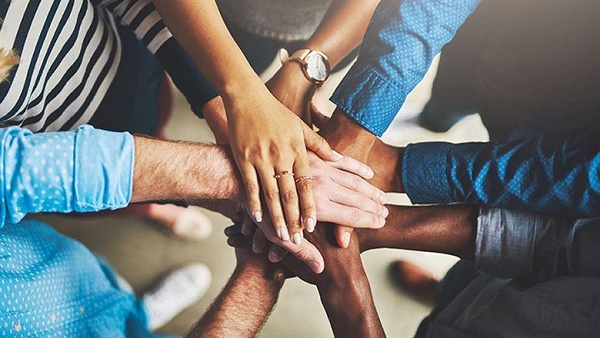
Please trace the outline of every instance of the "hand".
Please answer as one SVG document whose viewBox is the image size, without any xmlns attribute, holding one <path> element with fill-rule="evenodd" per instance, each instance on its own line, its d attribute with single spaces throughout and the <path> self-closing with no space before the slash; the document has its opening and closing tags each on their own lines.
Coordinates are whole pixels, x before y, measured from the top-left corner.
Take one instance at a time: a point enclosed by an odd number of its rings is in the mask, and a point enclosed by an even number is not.
<svg viewBox="0 0 600 338">
<path fill-rule="evenodd" d="M 375 135 L 371 133 L 338 108 L 327 122 L 327 124 L 320 130 L 320 134 L 329 142 L 331 146 L 339 152 L 345 155 L 350 156 L 364 163 L 368 160 L 368 155 L 376 139 Z M 338 226 L 336 229 L 336 236 L 338 244 L 342 247 L 348 247 L 348 242 L 353 228 Z"/>
<path fill-rule="evenodd" d="M 231 146 L 234 157 L 240 171 L 245 187 L 249 210 L 258 224 L 263 220 L 263 211 L 261 207 L 260 192 L 262 191 L 278 237 L 284 240 L 292 239 L 295 244 L 301 244 L 302 230 L 309 224 L 315 224 L 317 219 L 312 180 L 302 180 L 295 183 L 295 179 L 312 176 L 306 153 L 306 148 L 312 150 L 325 160 L 334 161 L 340 160 L 324 139 L 320 137 L 269 93 L 259 88 L 250 95 L 238 95 L 235 100 L 224 97 L 225 108 L 228 115 Z M 277 173 L 280 177 L 274 178 Z M 285 173 L 293 173 L 293 176 Z"/>
<path fill-rule="evenodd" d="M 315 188 L 317 195 L 317 213 L 320 221 L 334 221 L 340 224 L 356 227 L 381 228 L 385 223 L 388 212 L 382 201 L 384 196 L 383 192 L 372 186 L 357 174 L 367 177 L 371 177 L 372 173 L 366 165 L 347 157 L 337 162 L 326 162 L 313 153 L 309 153 L 309 159 L 312 169 L 315 174 Z M 308 243 L 297 245 L 282 240 L 277 237 L 267 219 L 258 225 L 263 230 L 254 232 L 255 224 L 248 219 L 245 220 L 242 232 L 246 235 L 254 234 L 254 241 L 253 250 L 257 253 L 262 251 L 264 247 L 269 241 L 276 244 L 289 251 L 300 260 L 310 265 L 312 270 L 316 273 L 320 273 L 323 269 L 323 258 L 316 248 Z M 268 256 L 270 260 L 275 262 L 281 259 L 277 254 Z M 314 230 L 311 226 L 310 231 Z"/>
</svg>

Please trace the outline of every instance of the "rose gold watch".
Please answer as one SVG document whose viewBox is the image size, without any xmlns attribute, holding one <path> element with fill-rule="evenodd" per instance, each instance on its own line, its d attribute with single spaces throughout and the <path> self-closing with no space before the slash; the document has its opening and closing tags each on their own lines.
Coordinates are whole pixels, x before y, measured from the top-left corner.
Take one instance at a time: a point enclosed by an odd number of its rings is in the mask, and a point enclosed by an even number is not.
<svg viewBox="0 0 600 338">
<path fill-rule="evenodd" d="M 282 48 L 279 55 L 282 63 L 289 61 L 294 61 L 300 63 L 304 76 L 311 82 L 320 87 L 330 77 L 330 65 L 327 56 L 321 52 L 309 49 L 302 49 L 297 51 L 287 58 L 288 52 Z"/>
</svg>

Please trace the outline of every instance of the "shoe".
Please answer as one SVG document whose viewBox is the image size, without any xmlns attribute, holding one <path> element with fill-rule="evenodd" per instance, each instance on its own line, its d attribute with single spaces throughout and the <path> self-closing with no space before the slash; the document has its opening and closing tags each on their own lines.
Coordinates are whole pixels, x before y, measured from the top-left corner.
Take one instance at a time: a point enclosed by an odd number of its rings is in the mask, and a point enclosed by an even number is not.
<svg viewBox="0 0 600 338">
<path fill-rule="evenodd" d="M 142 300 L 146 308 L 148 317 L 148 326 L 149 330 L 153 331 L 163 326 L 174 318 L 185 309 L 195 303 L 205 294 L 209 287 L 211 282 L 211 273 L 207 266 L 198 263 L 194 263 L 175 270 L 170 273 L 160 282 L 156 288 L 146 293 L 142 296 Z"/>
<path fill-rule="evenodd" d="M 431 305 L 435 304 L 435 297 L 437 288 L 439 281 L 428 272 L 416 265 L 402 260 L 398 260 L 391 263 L 389 268 L 389 272 L 392 278 L 395 282 L 412 296 L 423 302 Z"/>
<path fill-rule="evenodd" d="M 211 220 L 206 215 L 206 214 L 196 207 L 191 206 L 186 208 L 179 207 L 183 209 L 176 217 L 174 223 L 171 227 L 167 227 L 175 237 L 187 240 L 196 241 L 206 239 L 211 235 L 213 226 Z"/>
</svg>

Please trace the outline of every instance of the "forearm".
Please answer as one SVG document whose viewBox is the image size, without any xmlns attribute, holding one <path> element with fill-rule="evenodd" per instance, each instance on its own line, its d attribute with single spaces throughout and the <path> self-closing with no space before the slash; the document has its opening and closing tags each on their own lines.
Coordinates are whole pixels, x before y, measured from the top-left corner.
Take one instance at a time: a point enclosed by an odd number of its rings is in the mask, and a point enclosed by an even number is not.
<svg viewBox="0 0 600 338">
<path fill-rule="evenodd" d="M 159 140 L 141 136 L 134 136 L 135 154 L 133 180 L 132 202 L 157 201 L 185 201 L 191 204 L 198 200 L 213 199 L 230 199 L 239 200 L 239 176 L 233 165 L 233 160 L 227 148 L 208 144 Z"/>
<path fill-rule="evenodd" d="M 317 29 L 302 48 L 306 48 L 323 52 L 328 58 L 329 63 L 333 67 L 357 47 L 360 45 L 371 18 L 379 0 L 365 0 L 361 1 L 345 0 L 336 0 L 331 5 Z"/>
<path fill-rule="evenodd" d="M 377 248 L 393 248 L 436 252 L 450 254 L 465 258 L 472 258 L 474 249 L 477 225 L 478 207 L 466 205 L 456 205 L 452 206 L 433 206 L 421 207 L 387 206 L 390 213 L 387 219 L 386 226 L 378 230 L 361 230 L 359 234 L 361 245 L 361 251 Z"/>
<path fill-rule="evenodd" d="M 375 307 L 369 283 L 363 268 L 361 266 L 356 272 L 350 276 L 336 276 L 334 280 L 318 285 L 318 288 L 322 303 L 328 316 L 332 329 L 336 337 L 384 337 L 385 333 Z"/>
<path fill-rule="evenodd" d="M 271 280 L 257 272 L 238 267 L 221 293 L 208 311 L 188 335 L 188 337 L 255 337 L 278 300 L 278 295 L 283 283 Z"/>
<path fill-rule="evenodd" d="M 237 45 L 231 36 L 224 23 L 215 2 L 208 0 L 180 0 L 176 2 L 165 0 L 154 0 L 155 5 L 161 16 L 173 34 L 211 84 L 224 98 L 244 92 L 250 88 L 254 89 L 264 87 L 261 80 L 253 71 Z"/>
<path fill-rule="evenodd" d="M 355 121 L 338 107 L 334 112 L 328 124 L 320 133 L 329 143 L 337 151 L 361 161 L 366 162 L 368 155 L 376 140 L 376 136 Z"/>
</svg>

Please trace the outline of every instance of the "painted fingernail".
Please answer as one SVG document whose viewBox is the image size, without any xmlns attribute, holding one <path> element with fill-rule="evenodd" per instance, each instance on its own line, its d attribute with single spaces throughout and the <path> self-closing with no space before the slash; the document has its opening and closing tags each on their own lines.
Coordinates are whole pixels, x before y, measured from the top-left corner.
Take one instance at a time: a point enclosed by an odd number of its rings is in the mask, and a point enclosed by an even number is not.
<svg viewBox="0 0 600 338">
<path fill-rule="evenodd" d="M 284 241 L 289 241 L 290 239 L 289 233 L 286 227 L 282 227 L 277 231 L 278 235 L 278 237 Z"/>
<path fill-rule="evenodd" d="M 308 263 L 309 267 L 312 271 L 316 273 L 320 273 L 320 264 L 318 262 L 314 261 Z"/>
<path fill-rule="evenodd" d="M 294 234 L 292 238 L 292 242 L 297 245 L 300 245 L 302 241 L 302 237 L 300 233 L 295 233 L 297 234 Z"/>
<path fill-rule="evenodd" d="M 260 211 L 255 211 L 253 214 L 255 222 L 259 223 L 262 222 L 262 212 Z"/>
<path fill-rule="evenodd" d="M 338 159 L 342 159 L 343 157 L 343 155 L 342 155 L 334 150 L 333 149 L 333 153 Z"/>
<path fill-rule="evenodd" d="M 350 242 L 351 235 L 350 232 L 348 232 L 346 231 L 343 236 L 343 240 L 346 247 L 349 246 Z"/>
<path fill-rule="evenodd" d="M 310 217 L 309 217 L 306 222 L 306 227 L 308 232 L 312 233 L 315 229 L 316 225 L 316 222 L 314 218 Z"/>
</svg>

